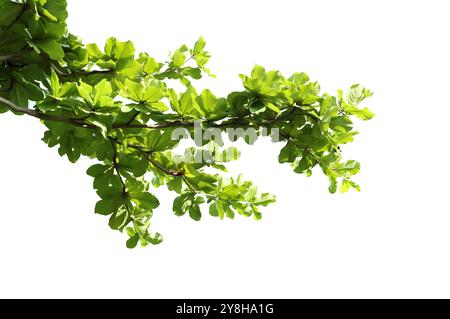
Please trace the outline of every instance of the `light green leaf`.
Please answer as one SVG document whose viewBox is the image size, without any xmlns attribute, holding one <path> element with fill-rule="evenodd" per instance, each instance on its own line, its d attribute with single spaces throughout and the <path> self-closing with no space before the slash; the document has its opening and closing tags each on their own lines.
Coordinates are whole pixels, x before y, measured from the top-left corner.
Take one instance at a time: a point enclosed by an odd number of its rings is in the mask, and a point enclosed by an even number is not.
<svg viewBox="0 0 450 319">
<path fill-rule="evenodd" d="M 149 103 L 153 103 L 158 101 L 164 97 L 166 96 L 166 92 L 164 88 L 159 81 L 155 80 L 151 80 L 153 81 L 148 82 L 143 93 L 143 100 Z"/>
<path fill-rule="evenodd" d="M 368 120 L 374 117 L 376 115 L 373 113 L 366 107 L 362 109 L 360 109 L 354 106 L 349 105 L 349 106 L 344 107 L 345 112 L 349 114 L 354 115 L 360 119 L 364 120 Z"/>
<path fill-rule="evenodd" d="M 200 37 L 196 42 L 194 45 L 193 52 L 194 54 L 198 54 L 202 52 L 205 47 L 206 43 L 203 37 Z"/>
<path fill-rule="evenodd" d="M 186 60 L 186 55 L 181 51 L 180 50 L 176 50 L 173 55 L 172 58 L 172 64 L 177 68 L 182 67 Z"/>
<path fill-rule="evenodd" d="M 100 97 L 104 96 L 108 96 L 112 93 L 112 89 L 111 84 L 108 80 L 104 79 L 97 84 L 96 84 L 93 90 L 93 101 L 94 105 L 97 105 L 100 98 Z"/>
<path fill-rule="evenodd" d="M 94 105 L 94 103 L 92 97 L 93 87 L 83 82 L 82 82 L 78 85 L 77 89 L 79 94 L 84 100 L 92 105 Z"/>
<path fill-rule="evenodd" d="M 133 43 L 130 41 L 122 42 L 113 37 L 111 37 L 106 41 L 105 48 L 105 53 L 111 57 L 116 60 L 124 59 L 125 58 L 134 57 L 135 52 L 135 48 Z"/>
<path fill-rule="evenodd" d="M 371 91 L 358 84 L 353 84 L 347 94 L 347 99 L 350 104 L 358 105 L 361 102 L 366 98 L 371 96 L 374 94 Z"/>
<path fill-rule="evenodd" d="M 50 80 L 54 96 L 55 95 L 57 97 L 60 91 L 60 84 L 58 76 L 54 70 L 52 68 L 51 73 L 51 75 Z"/>
<path fill-rule="evenodd" d="M 104 54 L 100 49 L 97 44 L 93 43 L 86 45 L 87 55 L 95 60 L 102 59 L 104 55 Z"/>
</svg>

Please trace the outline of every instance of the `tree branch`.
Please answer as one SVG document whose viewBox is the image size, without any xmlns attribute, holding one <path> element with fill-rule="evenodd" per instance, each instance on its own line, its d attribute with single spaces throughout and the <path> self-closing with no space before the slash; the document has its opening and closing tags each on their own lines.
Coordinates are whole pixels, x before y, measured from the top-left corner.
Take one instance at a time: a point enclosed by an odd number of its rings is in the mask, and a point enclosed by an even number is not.
<svg viewBox="0 0 450 319">
<path fill-rule="evenodd" d="M 18 113 L 22 113 L 43 120 L 47 121 L 60 122 L 80 127 L 93 129 L 97 128 L 95 125 L 84 122 L 85 118 L 83 119 L 69 118 L 62 116 L 45 114 L 37 110 L 21 107 L 10 101 L 0 96 L 0 102 L 6 105 L 11 110 Z M 112 129 L 160 129 L 180 127 L 183 128 L 192 128 L 195 126 L 195 122 L 182 121 L 178 121 L 155 123 L 157 124 L 143 124 L 121 123 L 112 124 Z M 220 129 L 238 127 L 246 128 L 255 127 L 253 128 L 263 127 L 277 121 L 282 118 L 277 118 L 266 123 L 259 123 L 255 124 L 247 123 L 243 123 L 241 118 L 234 118 L 236 119 L 231 119 L 227 122 L 217 123 L 210 121 L 208 127 Z M 303 113 L 302 115 L 308 116 L 315 120 L 318 120 L 310 114 Z M 294 110 L 300 109 L 298 106 Z"/>
<path fill-rule="evenodd" d="M 19 113 L 26 114 L 33 117 L 43 120 L 48 121 L 60 122 L 76 126 L 87 128 L 95 128 L 97 127 L 89 123 L 85 123 L 77 119 L 67 118 L 63 116 L 45 114 L 33 109 L 26 108 L 19 106 L 12 102 L 0 96 L 0 102 L 7 106 L 10 110 Z"/>
<path fill-rule="evenodd" d="M 114 123 L 113 128 L 129 128 L 158 129 L 176 127 L 193 127 L 194 123 L 192 122 L 178 121 L 175 121 L 171 122 L 164 122 L 152 125 L 144 124 L 129 124 L 125 123 L 121 124 L 115 124 Z"/>
<path fill-rule="evenodd" d="M 144 151 L 140 150 L 145 159 L 147 160 L 153 165 L 164 173 L 176 177 L 180 177 L 178 176 L 184 177 L 184 172 L 179 171 L 171 170 L 163 166 L 159 163 L 156 161 Z"/>
<path fill-rule="evenodd" d="M 98 74 L 112 74 L 116 71 L 112 69 L 104 70 L 94 70 L 90 71 L 84 70 L 80 70 L 76 72 L 72 73 L 67 73 L 62 70 L 59 66 L 52 62 L 51 65 L 52 69 L 59 75 L 62 77 L 70 78 L 74 77 L 87 76 Z"/>
</svg>

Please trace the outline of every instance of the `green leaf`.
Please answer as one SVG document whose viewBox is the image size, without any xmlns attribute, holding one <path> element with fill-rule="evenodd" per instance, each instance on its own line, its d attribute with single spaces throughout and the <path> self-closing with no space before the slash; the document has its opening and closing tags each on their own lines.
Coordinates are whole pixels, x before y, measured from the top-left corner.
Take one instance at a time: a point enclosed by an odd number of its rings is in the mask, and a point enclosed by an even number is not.
<svg viewBox="0 0 450 319">
<path fill-rule="evenodd" d="M 173 55 L 172 58 L 172 63 L 175 68 L 180 68 L 178 67 L 182 67 L 186 60 L 186 55 L 180 50 L 176 50 Z"/>
<path fill-rule="evenodd" d="M 87 119 L 86 120 L 87 123 L 94 125 L 100 129 L 104 137 L 106 138 L 106 134 L 108 131 L 108 127 L 107 123 L 104 122 L 101 117 L 96 116 L 92 116 Z"/>
<path fill-rule="evenodd" d="M 122 42 L 113 37 L 111 37 L 106 41 L 105 48 L 105 53 L 109 56 L 116 60 L 124 59 L 127 58 L 134 57 L 135 53 L 135 49 L 134 44 L 130 41 Z"/>
<path fill-rule="evenodd" d="M 166 96 L 166 91 L 159 81 L 153 80 L 149 82 L 148 82 L 143 93 L 143 100 L 148 103 L 153 103 L 158 101 L 164 97 Z"/>
<path fill-rule="evenodd" d="M 157 142 L 152 149 L 155 151 L 160 152 L 171 149 L 180 142 L 179 141 L 178 139 L 173 138 L 173 129 L 168 129 L 162 133 Z"/>
<path fill-rule="evenodd" d="M 258 206 L 266 206 L 275 202 L 276 202 L 276 198 L 274 195 L 267 193 L 262 193 L 254 202 L 254 204 Z"/>
<path fill-rule="evenodd" d="M 362 109 L 352 106 L 346 106 L 344 109 L 346 113 L 353 115 L 354 115 L 360 119 L 365 120 L 369 120 L 371 119 L 376 115 L 373 113 L 366 107 Z"/>
<path fill-rule="evenodd" d="M 162 64 L 157 62 L 153 57 L 151 57 L 146 53 L 141 53 L 138 60 L 143 66 L 143 70 L 147 75 L 152 74 L 159 71 L 161 69 L 162 65 Z"/>
<path fill-rule="evenodd" d="M 129 58 L 124 58 L 120 59 L 117 61 L 115 71 L 120 75 L 124 76 L 128 78 L 136 78 L 136 76 L 140 73 L 141 73 L 142 69 L 141 65 L 133 58 L 135 57 L 127 57 Z"/>
<path fill-rule="evenodd" d="M 47 53 L 52 60 L 60 60 L 64 58 L 65 54 L 61 46 L 57 41 L 58 40 L 50 39 L 42 39 L 44 40 L 40 40 L 36 41 L 36 45 L 44 52 Z"/>
<path fill-rule="evenodd" d="M 57 96 L 59 95 L 60 89 L 61 88 L 60 85 L 59 79 L 55 71 L 52 68 L 51 72 L 51 76 L 50 80 L 53 92 L 54 95 Z"/>
<path fill-rule="evenodd" d="M 172 108 L 176 113 L 181 114 L 181 108 L 179 100 L 178 95 L 173 89 L 169 89 L 168 92 L 168 98 L 170 102 L 170 104 Z"/>
<path fill-rule="evenodd" d="M 338 173 L 339 176 L 351 176 L 357 174 L 360 170 L 360 163 L 356 161 L 352 160 L 350 160 L 342 164 L 339 163 L 335 165 L 334 170 L 334 172 Z"/>
<path fill-rule="evenodd" d="M 135 234 L 127 240 L 126 245 L 127 248 L 132 249 L 136 247 L 139 242 L 140 237 L 139 236 L 138 234 Z"/>
<path fill-rule="evenodd" d="M 337 144 L 344 144 L 350 142 L 354 140 L 354 135 L 358 134 L 356 133 L 358 132 L 349 132 L 347 133 L 342 133 L 337 135 L 333 137 L 334 142 Z"/>
<path fill-rule="evenodd" d="M 314 160 L 311 157 L 309 152 L 304 151 L 300 160 L 294 170 L 294 172 L 299 173 L 304 173 L 304 172 L 309 170 L 314 164 Z"/>
<path fill-rule="evenodd" d="M 374 93 L 369 90 L 358 84 L 353 84 L 347 94 L 347 99 L 349 103 L 357 105 L 358 104 L 364 100 L 364 99 L 373 95 L 373 94 Z"/>
<path fill-rule="evenodd" d="M 197 103 L 196 100 L 196 95 L 195 93 L 192 89 L 188 89 L 186 92 L 181 95 L 180 100 L 180 114 L 183 115 L 194 115 L 196 114 L 196 110 L 199 108 Z"/>
<path fill-rule="evenodd" d="M 206 89 L 201 92 L 201 93 L 197 98 L 197 100 L 198 104 L 205 114 L 213 114 L 215 111 L 217 103 L 217 99 L 213 93 L 210 90 Z"/>
<path fill-rule="evenodd" d="M 217 206 L 217 202 L 212 202 L 209 207 L 209 214 L 214 217 L 218 217 L 219 215 L 219 211 Z"/>
<path fill-rule="evenodd" d="M 350 180 L 346 179 L 345 178 L 342 182 L 340 190 L 341 192 L 345 192 L 349 190 L 349 188 L 352 188 L 359 192 L 360 190 L 360 186 L 354 182 Z"/>
<path fill-rule="evenodd" d="M 95 164 L 88 168 L 88 169 L 86 173 L 90 176 L 93 177 L 97 177 L 103 175 L 107 170 L 111 169 L 111 166 L 100 164 Z"/>
<path fill-rule="evenodd" d="M 126 79 L 125 80 L 125 85 L 122 86 L 122 90 L 124 91 L 125 97 L 137 102 L 142 102 L 143 98 L 144 86 L 140 83 Z"/>
<path fill-rule="evenodd" d="M 94 102 L 92 98 L 93 89 L 92 86 L 89 85 L 83 82 L 82 82 L 78 85 L 77 89 L 79 94 L 84 100 L 92 105 L 94 105 Z"/>
<path fill-rule="evenodd" d="M 194 205 L 190 207 L 189 208 L 189 215 L 192 219 L 196 221 L 200 221 L 202 216 L 200 208 L 198 205 Z"/>
<path fill-rule="evenodd" d="M 183 182 L 181 178 L 182 177 L 174 177 L 173 179 L 166 184 L 169 190 L 174 191 L 178 193 L 181 193 L 182 189 Z"/>
<path fill-rule="evenodd" d="M 153 235 L 148 234 L 145 236 L 145 240 L 154 245 L 156 245 L 160 244 L 163 240 L 162 234 L 156 233 Z"/>
<path fill-rule="evenodd" d="M 97 202 L 95 209 L 95 213 L 98 214 L 105 215 L 109 215 L 116 212 L 121 205 L 123 205 L 123 199 L 121 198 L 115 197 L 117 198 L 103 199 Z"/>
<path fill-rule="evenodd" d="M 289 79 L 289 81 L 291 81 L 297 85 L 297 86 L 301 86 L 305 84 L 309 81 L 309 77 L 306 73 L 302 72 L 301 73 L 295 72 Z"/>
<path fill-rule="evenodd" d="M 194 46 L 193 51 L 194 54 L 198 54 L 202 52 L 204 50 L 206 43 L 203 37 L 201 37 L 195 42 Z"/>
<path fill-rule="evenodd" d="M 211 216 L 218 217 L 221 219 L 223 219 L 225 215 L 225 212 L 222 205 L 219 201 L 215 201 L 211 203 L 209 208 L 209 212 Z"/>
<path fill-rule="evenodd" d="M 123 206 L 116 212 L 112 214 L 109 220 L 109 225 L 112 229 L 117 230 L 124 229 L 122 228 L 126 226 L 127 221 L 129 221 L 128 210 Z"/>
<path fill-rule="evenodd" d="M 226 216 L 231 219 L 234 219 L 235 214 L 233 210 L 230 206 L 226 205 L 223 205 L 223 208 Z"/>
<path fill-rule="evenodd" d="M 0 16 L 0 27 L 3 26 L 7 26 L 11 24 L 18 16 L 21 12 L 24 4 L 16 3 L 18 2 L 8 1 L 2 1 L 0 4 L 0 11 L 2 12 Z"/>
<path fill-rule="evenodd" d="M 194 199 L 194 194 L 190 192 L 189 193 L 185 193 L 180 195 L 176 197 L 173 203 L 173 210 L 176 216 L 183 216 L 188 210 L 191 205 L 193 205 Z"/>
<path fill-rule="evenodd" d="M 183 75 L 188 76 L 194 79 L 200 79 L 202 78 L 201 69 L 199 68 L 187 67 L 183 67 L 185 68 L 181 68 L 180 71 Z"/>
<path fill-rule="evenodd" d="M 100 49 L 97 44 L 93 43 L 86 45 L 86 48 L 88 56 L 94 59 L 95 61 L 99 59 L 103 58 L 104 54 Z"/>
<path fill-rule="evenodd" d="M 353 124 L 351 120 L 346 116 L 342 116 L 338 117 L 333 117 L 330 121 L 329 126 L 332 130 L 345 133 L 351 131 L 353 127 L 352 126 Z"/>
<path fill-rule="evenodd" d="M 77 87 L 75 83 L 67 82 L 60 87 L 59 93 L 59 97 L 68 97 L 74 94 L 77 89 Z"/>
<path fill-rule="evenodd" d="M 93 104 L 97 106 L 98 102 L 102 96 L 108 96 L 112 93 L 112 89 L 111 84 L 108 80 L 104 79 L 97 84 L 96 84 L 93 90 Z"/>
<path fill-rule="evenodd" d="M 330 177 L 329 180 L 330 183 L 329 188 L 329 192 L 333 194 L 334 193 L 337 191 L 338 183 L 337 184 L 337 179 L 332 177 Z"/>
<path fill-rule="evenodd" d="M 131 99 L 132 100 L 136 101 L 141 102 L 144 100 L 143 95 L 144 88 L 142 84 L 137 82 L 126 79 L 125 82 L 123 89 L 126 97 Z"/>
<path fill-rule="evenodd" d="M 282 163 L 290 162 L 294 162 L 296 158 L 298 155 L 298 150 L 296 146 L 291 142 L 289 141 L 281 150 L 279 156 L 279 162 Z"/>
<path fill-rule="evenodd" d="M 45 3 L 45 7 L 51 14 L 57 18 L 57 20 L 61 22 L 66 20 L 68 16 L 66 6 L 67 8 L 67 0 L 51 0 L 43 1 L 45 0 L 40 0 L 41 3 Z"/>
<path fill-rule="evenodd" d="M 145 192 L 143 193 L 137 194 L 133 194 L 132 196 L 132 200 L 145 209 L 152 210 L 156 208 L 160 205 L 159 201 L 154 195 L 150 193 Z"/>
</svg>

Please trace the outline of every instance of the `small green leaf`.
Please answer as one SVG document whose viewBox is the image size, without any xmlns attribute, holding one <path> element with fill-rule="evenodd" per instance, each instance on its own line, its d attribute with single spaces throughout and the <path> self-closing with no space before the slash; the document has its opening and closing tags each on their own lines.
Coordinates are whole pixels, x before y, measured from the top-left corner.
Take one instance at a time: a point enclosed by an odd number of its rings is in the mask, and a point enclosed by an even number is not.
<svg viewBox="0 0 450 319">
<path fill-rule="evenodd" d="M 330 177 L 329 180 L 330 183 L 329 188 L 329 192 L 333 194 L 334 193 L 337 191 L 338 183 L 336 178 Z"/>
<path fill-rule="evenodd" d="M 365 120 L 369 120 L 371 119 L 376 115 L 373 113 L 366 107 L 362 109 L 352 106 L 348 106 L 344 108 L 345 112 L 349 114 L 354 115 L 360 119 Z"/>
<path fill-rule="evenodd" d="M 189 215 L 192 219 L 196 221 L 200 221 L 202 216 L 201 214 L 200 207 L 198 205 L 194 205 L 190 207 L 189 208 Z"/>
<path fill-rule="evenodd" d="M 60 84 L 58 76 L 54 70 L 52 68 L 51 70 L 51 75 L 50 80 L 53 92 L 54 95 L 57 96 L 59 95 L 60 89 Z"/>
<path fill-rule="evenodd" d="M 172 58 L 172 64 L 177 68 L 181 67 L 185 62 L 186 60 L 186 56 L 182 51 L 178 50 L 176 50 L 173 55 Z"/>
<path fill-rule="evenodd" d="M 340 192 L 343 193 L 348 192 L 350 188 L 354 188 L 355 190 L 359 192 L 360 190 L 360 186 L 354 182 L 350 180 L 346 179 L 345 179 L 341 181 Z"/>
<path fill-rule="evenodd" d="M 205 47 L 206 43 L 203 37 L 200 37 L 195 43 L 194 45 L 193 52 L 195 54 L 201 53 Z"/>
<path fill-rule="evenodd" d="M 254 204 L 260 206 L 266 206 L 275 202 L 276 202 L 276 198 L 274 195 L 267 193 L 262 193 L 254 202 Z"/>
<path fill-rule="evenodd" d="M 127 240 L 126 245 L 127 248 L 132 249 L 136 247 L 139 242 L 140 237 L 139 236 L 138 234 L 135 234 Z"/>
<path fill-rule="evenodd" d="M 347 95 L 347 99 L 349 103 L 356 105 L 363 101 L 364 99 L 373 95 L 373 94 L 374 93 L 369 90 L 358 84 L 353 84 L 355 85 L 352 85 Z"/>
</svg>

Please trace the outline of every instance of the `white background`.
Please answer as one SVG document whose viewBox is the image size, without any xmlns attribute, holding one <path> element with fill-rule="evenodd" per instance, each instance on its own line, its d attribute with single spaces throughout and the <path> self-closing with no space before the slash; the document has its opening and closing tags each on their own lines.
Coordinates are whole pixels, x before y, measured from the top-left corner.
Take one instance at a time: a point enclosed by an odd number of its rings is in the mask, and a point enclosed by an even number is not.
<svg viewBox="0 0 450 319">
<path fill-rule="evenodd" d="M 345 148 L 344 156 L 362 161 L 362 172 L 356 177 L 363 190 L 359 193 L 329 195 L 327 180 L 317 171 L 309 178 L 294 174 L 289 167 L 277 164 L 278 145 L 262 140 L 254 147 L 244 148 L 241 160 L 232 165 L 232 173 L 242 172 L 263 190 L 277 194 L 279 202 L 265 209 L 262 222 L 238 218 L 232 221 L 215 220 L 207 216 L 199 223 L 174 216 L 171 210 L 173 194 L 159 190 L 161 204 L 154 218 L 153 229 L 161 232 L 167 240 L 159 246 L 132 250 L 124 248 L 125 236 L 108 228 L 106 218 L 92 213 L 97 198 L 85 173 L 91 162 L 84 160 L 74 166 L 40 141 L 44 128 L 36 119 L 0 115 L 1 174 L 0 187 L 0 297 L 143 297 L 150 298 L 243 297 L 274 298 L 359 297 L 450 297 L 449 132 L 447 125 L 450 114 L 449 96 L 450 52 L 448 33 L 450 26 L 448 1 L 218 1 L 70 0 L 69 28 L 88 42 L 103 42 L 110 35 L 135 41 L 138 48 L 162 59 L 182 43 L 192 44 L 202 34 L 207 41 L 207 47 L 213 56 L 209 66 L 219 78 L 206 81 L 219 95 L 242 88 L 237 74 L 249 72 L 255 63 L 284 72 L 305 71 L 321 82 L 323 89 L 331 93 L 359 82 L 376 92 L 366 104 L 377 114 L 373 121 L 356 123 L 360 132 L 357 141 Z"/>
</svg>

